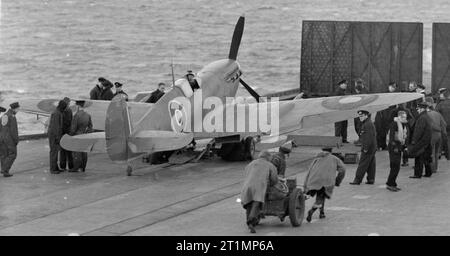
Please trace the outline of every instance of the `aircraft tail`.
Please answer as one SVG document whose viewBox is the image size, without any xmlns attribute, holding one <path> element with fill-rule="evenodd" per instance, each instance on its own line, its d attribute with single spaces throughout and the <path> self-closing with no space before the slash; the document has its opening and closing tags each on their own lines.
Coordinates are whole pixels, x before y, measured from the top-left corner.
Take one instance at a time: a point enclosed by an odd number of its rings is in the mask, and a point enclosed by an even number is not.
<svg viewBox="0 0 450 256">
<path fill-rule="evenodd" d="M 121 94 L 119 94 L 113 98 L 107 110 L 105 122 L 105 130 L 106 146 L 106 150 L 111 160 L 118 162 L 123 162 L 141 154 L 134 154 L 130 149 L 128 145 L 128 141 L 131 134 L 132 130 L 131 120 L 125 96 Z"/>
</svg>

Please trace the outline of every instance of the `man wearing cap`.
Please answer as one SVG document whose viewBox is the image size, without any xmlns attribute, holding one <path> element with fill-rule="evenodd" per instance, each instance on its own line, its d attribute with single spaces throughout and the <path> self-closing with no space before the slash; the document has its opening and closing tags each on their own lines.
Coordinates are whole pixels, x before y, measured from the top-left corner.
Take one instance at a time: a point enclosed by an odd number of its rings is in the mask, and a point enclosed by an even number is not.
<svg viewBox="0 0 450 256">
<path fill-rule="evenodd" d="M 114 93 L 112 92 L 112 88 L 114 85 L 108 80 L 103 78 L 103 81 L 101 82 L 103 86 L 103 89 L 100 96 L 100 100 L 104 100 L 109 101 L 114 97 Z"/>
<path fill-rule="evenodd" d="M 433 173 L 437 172 L 438 166 L 438 162 L 441 151 L 442 137 L 447 137 L 446 128 L 447 124 L 441 114 L 433 109 L 431 104 L 428 102 L 427 114 L 430 118 L 431 134 L 431 139 L 432 161 L 432 171 Z"/>
<path fill-rule="evenodd" d="M 375 154 L 377 150 L 376 137 L 376 133 L 374 125 L 369 117 L 370 113 L 365 110 L 359 110 L 358 112 L 359 118 L 362 124 L 361 125 L 359 136 L 361 144 L 361 154 L 359 164 L 357 169 L 354 180 L 349 184 L 355 185 L 359 185 L 362 181 L 367 172 L 367 180 L 366 184 L 374 184 L 375 180 L 376 164 Z"/>
<path fill-rule="evenodd" d="M 354 91 L 353 89 L 353 94 L 367 94 L 369 93 L 367 88 L 365 87 L 364 82 L 361 78 L 358 78 L 355 82 Z M 356 134 L 359 135 L 360 133 L 360 129 L 362 124 L 360 120 L 361 119 L 357 117 L 355 118 L 354 119 L 354 126 Z M 359 137 L 357 141 L 355 141 L 355 144 L 360 145 L 360 142 Z"/>
<path fill-rule="evenodd" d="M 286 163 L 286 155 L 287 155 L 291 152 L 292 148 L 292 141 L 289 141 L 279 147 L 279 152 L 273 155 L 271 162 L 277 168 L 277 172 L 278 176 L 285 177 Z"/>
<path fill-rule="evenodd" d="M 422 102 L 417 105 L 417 110 L 419 114 L 414 125 L 412 132 L 411 144 L 408 147 L 408 154 L 410 158 L 415 157 L 414 175 L 409 178 L 421 178 L 423 173 L 423 169 L 425 166 L 425 173 L 424 177 L 431 177 L 432 173 L 431 162 L 432 162 L 431 155 L 432 151 L 431 146 L 431 133 L 430 118 L 426 110 L 428 108 L 428 104 L 426 102 Z"/>
<path fill-rule="evenodd" d="M 186 75 L 185 76 L 191 87 L 193 91 L 194 91 L 200 88 L 196 80 L 195 79 L 195 74 L 190 70 L 188 70 Z"/>
<path fill-rule="evenodd" d="M 90 99 L 93 100 L 101 100 L 101 95 L 104 88 L 102 82 L 105 82 L 106 79 L 102 77 L 98 78 L 98 80 L 100 84 L 96 84 L 94 88 L 90 91 Z"/>
<path fill-rule="evenodd" d="M 154 91 L 152 92 L 150 96 L 146 102 L 149 103 L 156 103 L 165 93 L 164 94 L 165 88 L 165 83 L 161 82 L 158 84 L 158 88 Z"/>
<path fill-rule="evenodd" d="M 347 134 L 348 120 L 344 120 L 344 121 L 337 122 L 334 124 L 335 130 L 335 137 L 341 137 L 343 143 L 348 143 L 347 138 Z M 338 83 L 338 85 L 339 87 L 335 93 L 335 96 L 342 96 L 350 94 L 347 91 L 347 80 L 343 80 Z"/>
<path fill-rule="evenodd" d="M 49 141 L 50 152 L 49 153 L 50 173 L 55 174 L 59 174 L 61 171 L 58 165 L 58 154 L 60 150 L 60 142 L 63 132 L 63 125 L 64 127 L 63 118 L 64 112 L 67 107 L 67 103 L 64 100 L 60 100 L 57 107 L 51 114 L 48 129 L 48 133 L 47 133 Z"/>
<path fill-rule="evenodd" d="M 121 94 L 125 96 L 126 97 L 126 101 L 128 101 L 128 94 L 123 91 L 122 87 L 123 85 L 121 83 L 117 82 L 114 83 L 116 90 L 115 94 L 114 92 L 114 97 L 119 94 Z"/>
<path fill-rule="evenodd" d="M 66 107 L 63 112 L 63 114 L 62 137 L 64 134 L 68 134 L 70 133 L 70 129 L 73 117 L 72 109 L 70 107 L 70 100 L 67 96 L 62 100 L 66 103 Z M 61 147 L 59 147 L 60 149 L 60 164 L 59 166 L 61 171 L 65 171 L 67 166 L 67 169 L 72 169 L 73 167 L 73 161 L 72 152 L 68 151 Z"/>
<path fill-rule="evenodd" d="M 76 135 L 83 134 L 91 132 L 93 127 L 90 115 L 84 111 L 84 107 L 85 101 L 76 101 L 76 103 L 78 110 L 74 116 L 72 121 L 70 133 L 71 136 Z M 74 167 L 68 171 L 71 172 L 77 172 L 80 168 L 84 173 L 86 168 L 88 158 L 87 157 L 87 153 L 83 152 L 73 152 Z"/>
<path fill-rule="evenodd" d="M 240 197 L 243 208 L 246 209 L 246 223 L 251 233 L 255 233 L 255 227 L 258 222 L 260 213 L 266 198 L 266 193 L 270 186 L 274 186 L 278 183 L 278 179 L 276 167 L 271 162 L 271 154 L 267 151 L 262 151 L 259 155 L 259 157 L 248 164 L 245 168 L 245 175 L 246 175 Z"/>
<path fill-rule="evenodd" d="M 9 172 L 17 156 L 17 145 L 19 141 L 17 121 L 15 115 L 18 113 L 20 106 L 18 102 L 13 102 L 15 103 L 10 104 L 10 109 L 1 117 L 0 124 L 0 152 L 1 172 L 4 177 L 9 177 L 13 176 Z"/>
<path fill-rule="evenodd" d="M 331 154 L 333 148 L 328 147 L 322 148 L 322 152 L 317 155 L 311 164 L 308 170 L 304 185 L 305 193 L 313 197 L 315 196 L 316 200 L 312 207 L 308 212 L 306 220 L 310 223 L 313 213 L 320 207 L 320 213 L 319 218 L 325 218 L 324 206 L 326 198 L 330 199 L 333 192 L 334 186 L 339 186 L 343 179 L 344 178 L 346 169 L 344 163 L 337 157 Z"/>
<path fill-rule="evenodd" d="M 450 95 L 450 91 L 446 90 L 444 92 L 443 90 L 444 98 L 444 99 L 440 101 L 438 105 L 436 107 L 436 111 L 438 111 L 443 117 L 447 125 L 446 128 L 446 132 L 447 136 L 442 136 L 443 147 L 443 151 L 444 155 L 447 159 L 448 160 L 450 160 L 450 154 L 449 149 L 450 137 L 449 139 L 450 133 L 450 101 L 449 97 Z"/>
</svg>

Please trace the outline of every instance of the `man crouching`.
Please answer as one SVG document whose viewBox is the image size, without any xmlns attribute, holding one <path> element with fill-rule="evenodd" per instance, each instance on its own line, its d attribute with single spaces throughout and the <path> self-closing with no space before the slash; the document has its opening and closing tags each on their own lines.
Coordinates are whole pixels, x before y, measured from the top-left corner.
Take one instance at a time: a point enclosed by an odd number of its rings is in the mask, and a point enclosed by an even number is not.
<svg viewBox="0 0 450 256">
<path fill-rule="evenodd" d="M 333 148 L 322 148 L 322 152 L 319 153 L 313 161 L 309 168 L 307 176 L 304 185 L 305 193 L 313 197 L 316 196 L 316 201 L 308 213 L 306 220 L 310 223 L 313 213 L 320 207 L 320 213 L 319 218 L 325 218 L 324 206 L 326 198 L 330 199 L 334 188 L 334 186 L 339 186 L 345 175 L 345 164 L 338 158 L 331 154 Z M 334 172 L 338 172 L 337 176 Z"/>
<path fill-rule="evenodd" d="M 278 182 L 277 171 L 276 167 L 271 162 L 272 155 L 267 151 L 262 151 L 259 155 L 258 159 L 254 160 L 246 166 L 245 170 L 246 176 L 241 194 L 241 202 L 244 208 L 246 209 L 247 225 L 251 233 L 255 233 L 255 227 L 258 222 L 259 215 L 265 201 L 266 193 L 269 187 L 275 186 Z"/>
</svg>

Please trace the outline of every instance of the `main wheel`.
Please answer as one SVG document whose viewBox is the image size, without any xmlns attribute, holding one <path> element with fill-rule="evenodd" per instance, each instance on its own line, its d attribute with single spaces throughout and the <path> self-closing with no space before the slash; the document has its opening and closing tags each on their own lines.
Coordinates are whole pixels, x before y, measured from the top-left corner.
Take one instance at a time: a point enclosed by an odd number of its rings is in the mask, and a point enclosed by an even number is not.
<svg viewBox="0 0 450 256">
<path fill-rule="evenodd" d="M 300 188 L 295 188 L 291 193 L 289 199 L 289 216 L 292 226 L 296 227 L 300 226 L 302 222 L 304 217 L 305 205 L 305 199 L 302 192 Z"/>
<path fill-rule="evenodd" d="M 132 174 L 132 167 L 131 166 L 127 166 L 126 172 L 127 174 L 127 176 L 131 176 Z"/>
<path fill-rule="evenodd" d="M 256 146 L 255 139 L 252 137 L 247 137 L 244 142 L 245 148 L 245 153 L 249 160 L 253 160 L 256 159 Z"/>
</svg>

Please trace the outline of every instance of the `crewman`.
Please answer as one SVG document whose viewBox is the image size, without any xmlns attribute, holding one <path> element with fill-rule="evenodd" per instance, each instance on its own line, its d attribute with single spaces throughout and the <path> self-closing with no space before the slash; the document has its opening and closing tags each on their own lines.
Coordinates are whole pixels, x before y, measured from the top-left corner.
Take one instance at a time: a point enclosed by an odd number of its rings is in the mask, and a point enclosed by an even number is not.
<svg viewBox="0 0 450 256">
<path fill-rule="evenodd" d="M 433 173 L 437 172 L 438 166 L 439 154 L 440 156 L 442 141 L 442 137 L 447 137 L 446 129 L 447 125 L 444 119 L 440 113 L 434 110 L 432 104 L 428 103 L 427 114 L 429 117 L 431 129 L 431 141 L 432 159 L 432 163 L 431 167 Z"/>
<path fill-rule="evenodd" d="M 414 116 L 411 111 L 407 108 L 405 103 L 404 103 L 397 105 L 397 106 L 391 113 L 391 115 L 390 120 L 394 120 L 394 118 L 398 117 L 398 113 L 401 111 L 405 112 L 407 115 L 407 121 L 408 131 L 412 131 L 412 126 L 413 128 L 415 120 Z M 408 163 L 407 144 L 406 143 L 403 147 L 402 152 L 402 162 L 401 166 L 406 166 L 410 165 Z M 409 143 L 409 139 L 411 138 L 411 132 L 410 132 L 408 136 L 408 140 L 407 143 Z"/>
<path fill-rule="evenodd" d="M 123 85 L 121 83 L 117 82 L 114 83 L 116 90 L 115 94 L 114 92 L 114 97 L 119 94 L 123 94 L 126 98 L 126 101 L 128 101 L 128 94 L 123 91 L 122 87 Z"/>
<path fill-rule="evenodd" d="M 392 121 L 391 117 L 393 112 L 396 107 L 397 106 L 391 106 L 388 108 L 377 112 L 375 116 L 375 122 L 374 124 L 376 129 L 377 139 L 377 145 L 380 150 L 386 150 L 387 148 L 386 139 L 389 128 L 390 125 Z M 391 82 L 388 86 L 388 93 L 392 93 L 397 91 L 397 86 L 395 82 Z"/>
<path fill-rule="evenodd" d="M 432 161 L 431 156 L 432 152 L 431 145 L 431 128 L 430 124 L 431 122 L 426 110 L 428 108 L 428 104 L 426 102 L 422 102 L 417 105 L 417 110 L 419 114 L 414 125 L 412 132 L 411 144 L 408 147 L 408 154 L 410 158 L 415 157 L 414 175 L 409 178 L 421 178 L 423 173 L 423 169 L 425 166 L 425 173 L 424 177 L 431 177 L 432 173 L 431 163 Z"/>
<path fill-rule="evenodd" d="M 63 118 L 64 112 L 67 107 L 67 103 L 63 100 L 60 100 L 57 107 L 53 112 L 50 117 L 47 136 L 48 135 L 50 151 L 49 154 L 50 169 L 50 173 L 54 174 L 58 174 L 62 171 L 58 167 L 58 154 L 60 150 L 60 142 L 63 132 Z"/>
<path fill-rule="evenodd" d="M 346 169 L 344 163 L 337 157 L 332 154 L 332 147 L 326 147 L 315 157 L 308 170 L 304 185 L 305 193 L 313 197 L 315 196 L 316 200 L 312 207 L 308 212 L 306 220 L 310 223 L 313 213 L 320 207 L 320 212 L 319 219 L 325 218 L 324 206 L 326 198 L 331 199 L 334 187 L 335 186 L 339 186 L 343 179 L 344 178 Z"/>
<path fill-rule="evenodd" d="M 407 113 L 404 111 L 398 111 L 397 116 L 393 120 L 390 125 L 389 130 L 389 141 L 388 145 L 390 165 L 390 170 L 388 178 L 386 183 L 387 187 L 386 188 L 392 192 L 396 192 L 401 190 L 397 185 L 396 181 L 400 168 L 401 154 L 405 147 L 408 142 L 408 137 L 410 133 L 407 117 Z"/>
<path fill-rule="evenodd" d="M 353 94 L 365 94 L 369 93 L 367 88 L 365 87 L 364 82 L 361 78 L 358 78 L 355 82 L 354 91 L 353 89 Z M 360 133 L 360 129 L 362 124 L 360 120 L 361 119 L 357 117 L 355 118 L 354 119 L 354 126 L 356 134 L 359 135 Z M 358 140 L 354 142 L 355 145 L 359 145 L 361 144 L 359 138 L 358 139 Z"/>
<path fill-rule="evenodd" d="M 335 130 L 335 137 L 341 137 L 343 143 L 348 143 L 347 138 L 347 134 L 348 120 L 344 120 L 344 121 L 337 122 L 334 124 Z M 348 95 L 349 93 L 347 90 L 347 80 L 343 80 L 338 83 L 338 85 L 339 87 L 335 93 L 335 96 L 339 96 Z"/>
<path fill-rule="evenodd" d="M 193 70 L 188 70 L 186 75 L 185 76 L 189 83 L 193 91 L 194 91 L 200 88 L 200 85 L 199 87 L 198 83 L 195 78 L 195 74 L 191 71 Z"/>
<path fill-rule="evenodd" d="M 97 79 L 98 80 L 100 84 L 96 84 L 96 85 L 90 92 L 90 99 L 93 100 L 101 100 L 101 95 L 103 91 L 104 88 L 102 82 L 100 82 L 105 80 L 105 78 L 101 77 Z"/>
<path fill-rule="evenodd" d="M 448 159 L 446 160 L 450 160 L 450 146 L 449 148 L 450 141 L 450 137 L 449 139 L 450 133 L 450 100 L 449 95 L 450 97 L 450 91 L 446 90 L 444 92 L 444 99 L 440 101 L 438 105 L 436 106 L 436 110 L 442 115 L 444 119 L 447 124 L 446 131 L 447 137 L 444 136 L 442 137 L 443 141 L 443 150 L 444 156 Z"/>
<path fill-rule="evenodd" d="M 17 156 L 17 146 L 19 141 L 17 121 L 15 115 L 18 113 L 20 106 L 18 102 L 13 102 L 15 103 L 10 104 L 10 109 L 1 117 L 0 126 L 0 152 L 1 172 L 4 177 L 10 177 L 14 175 L 9 172 Z"/>
<path fill-rule="evenodd" d="M 359 118 L 361 122 L 361 126 L 359 135 L 361 144 L 361 154 L 359 164 L 355 176 L 354 180 L 349 184 L 355 185 L 359 185 L 362 181 L 365 174 L 367 173 L 367 180 L 366 184 L 374 184 L 375 180 L 376 164 L 375 154 L 377 150 L 376 139 L 376 133 L 374 125 L 369 117 L 370 113 L 365 110 L 359 110 L 358 112 Z"/>
<path fill-rule="evenodd" d="M 84 110 L 85 101 L 80 100 L 75 102 L 78 109 L 76 113 L 73 118 L 71 126 L 70 135 L 78 135 L 88 133 L 92 131 L 93 124 L 92 126 L 91 116 L 86 112 Z M 88 158 L 87 157 L 87 153 L 83 152 L 73 152 L 74 163 L 74 167 L 68 171 L 71 172 L 78 172 L 79 168 L 84 173 L 86 168 Z"/>
<path fill-rule="evenodd" d="M 271 154 L 267 151 L 262 151 L 259 155 L 258 159 L 254 160 L 246 166 L 245 171 L 246 175 L 240 197 L 243 208 L 246 209 L 246 223 L 251 233 L 255 233 L 255 227 L 259 220 L 260 212 L 265 202 L 266 194 L 267 191 L 270 186 L 275 186 L 278 182 L 277 171 L 275 166 L 271 162 Z"/>
<path fill-rule="evenodd" d="M 114 97 L 114 93 L 112 92 L 112 88 L 114 85 L 108 80 L 103 78 L 101 82 L 102 86 L 103 84 L 103 88 L 102 92 L 100 96 L 100 100 L 104 100 L 109 101 Z M 99 80 L 100 82 L 100 79 Z"/>
<path fill-rule="evenodd" d="M 165 93 L 164 94 L 165 88 L 165 83 L 161 82 L 158 84 L 158 88 L 154 91 L 152 92 L 150 96 L 146 102 L 149 103 L 156 103 Z"/>
<path fill-rule="evenodd" d="M 286 155 L 290 154 L 290 153 L 292 149 L 293 145 L 292 141 L 288 141 L 281 146 L 279 147 L 279 151 L 275 154 L 272 157 L 271 163 L 277 168 L 277 172 L 278 176 L 285 177 L 286 163 Z"/>
<path fill-rule="evenodd" d="M 6 112 L 6 109 L 0 106 L 0 134 L 1 132 L 1 126 L 2 128 L 1 123 L 1 117 L 4 115 L 1 113 Z M 0 147 L 0 159 L 2 159 L 2 153 L 3 153 L 1 149 L 1 144 Z M 2 162 L 1 160 L 0 163 L 0 169 L 1 171 Z"/>
<path fill-rule="evenodd" d="M 62 100 L 65 101 L 67 106 L 63 112 L 63 118 L 62 135 L 69 134 L 73 117 L 73 113 L 72 110 L 69 105 L 70 105 L 70 100 L 67 96 Z M 73 161 L 72 152 L 68 151 L 61 147 L 59 147 L 60 149 L 60 164 L 59 162 L 60 171 L 65 171 L 67 166 L 67 170 L 72 169 L 73 167 Z"/>
</svg>

